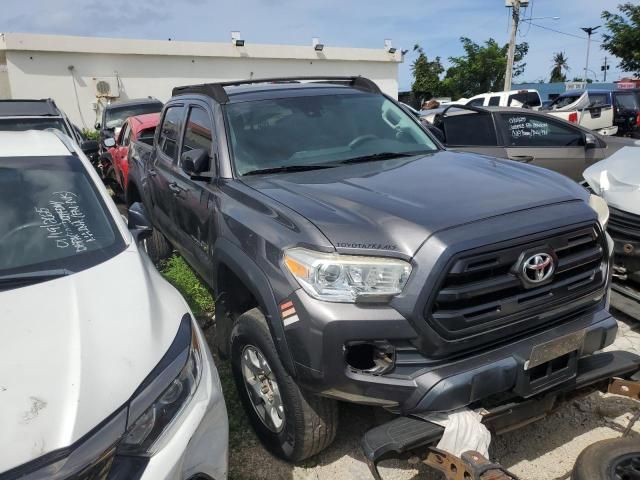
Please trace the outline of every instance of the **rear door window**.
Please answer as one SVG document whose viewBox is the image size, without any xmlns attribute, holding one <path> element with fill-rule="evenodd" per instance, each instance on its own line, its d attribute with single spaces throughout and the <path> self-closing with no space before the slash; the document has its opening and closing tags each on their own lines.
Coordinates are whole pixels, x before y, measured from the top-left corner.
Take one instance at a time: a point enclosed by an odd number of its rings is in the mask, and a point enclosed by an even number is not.
<svg viewBox="0 0 640 480">
<path fill-rule="evenodd" d="M 491 114 L 485 113 L 470 113 L 464 114 L 452 115 L 444 118 L 444 128 L 446 141 L 447 145 L 454 146 L 497 146 L 497 140 L 496 133 Z"/>
<path fill-rule="evenodd" d="M 541 105 L 540 96 L 535 92 L 526 92 L 520 92 L 513 94 L 508 97 L 508 106 L 515 106 L 514 101 L 520 103 L 525 106 L 530 107 L 536 107 Z"/>
<path fill-rule="evenodd" d="M 615 105 L 618 109 L 629 110 L 639 110 L 640 108 L 636 99 L 635 95 L 632 93 L 619 93 L 615 95 Z"/>
<path fill-rule="evenodd" d="M 477 98 L 472 100 L 467 103 L 467 105 L 474 106 L 483 106 L 485 98 L 483 97 L 479 98 Z"/>
<path fill-rule="evenodd" d="M 583 136 L 580 130 L 569 125 L 567 125 L 544 116 L 528 114 L 515 113 L 500 114 L 499 121 L 507 146 L 518 147 L 556 147 L 579 146 L 583 144 Z"/>
<path fill-rule="evenodd" d="M 489 106 L 499 106 L 500 104 L 500 96 L 491 96 L 489 100 Z"/>
<path fill-rule="evenodd" d="M 162 153 L 171 160 L 176 160 L 178 155 L 180 133 L 182 124 L 182 120 L 184 112 L 184 107 L 181 105 L 167 107 L 162 123 L 159 139 L 159 147 Z"/>
</svg>

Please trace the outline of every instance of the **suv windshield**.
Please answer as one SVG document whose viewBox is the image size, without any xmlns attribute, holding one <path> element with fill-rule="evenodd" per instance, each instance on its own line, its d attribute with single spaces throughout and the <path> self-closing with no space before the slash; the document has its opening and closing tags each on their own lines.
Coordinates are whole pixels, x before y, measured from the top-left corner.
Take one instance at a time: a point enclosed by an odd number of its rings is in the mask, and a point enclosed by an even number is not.
<svg viewBox="0 0 640 480">
<path fill-rule="evenodd" d="M 145 104 L 124 106 L 122 107 L 109 107 L 105 112 L 105 128 L 110 129 L 120 128 L 127 118 L 134 116 L 150 113 L 156 113 L 161 111 L 163 107 L 161 103 L 147 103 Z"/>
<path fill-rule="evenodd" d="M 124 249 L 124 241 L 79 158 L 74 156 L 52 157 L 8 157 L 0 158 L 0 269 L 0 277 L 6 278 L 10 276 L 56 269 L 74 272 L 90 267 L 104 261 Z"/>
<path fill-rule="evenodd" d="M 241 175 L 262 170 L 334 164 L 344 161 L 378 155 L 377 159 L 392 158 L 397 152 L 398 156 L 436 151 L 437 147 L 428 135 L 410 116 L 393 102 L 380 95 L 362 94 L 351 94 L 304 96 L 233 103 L 226 106 L 226 113 L 232 150 L 236 172 Z"/>
<path fill-rule="evenodd" d="M 10 118 L 0 118 L 0 131 L 17 131 L 36 130 L 55 129 L 66 135 L 71 136 L 71 132 L 68 131 L 62 118 L 48 117 L 34 118 L 36 117 L 26 117 L 22 118 L 18 117 L 12 117 Z"/>
</svg>

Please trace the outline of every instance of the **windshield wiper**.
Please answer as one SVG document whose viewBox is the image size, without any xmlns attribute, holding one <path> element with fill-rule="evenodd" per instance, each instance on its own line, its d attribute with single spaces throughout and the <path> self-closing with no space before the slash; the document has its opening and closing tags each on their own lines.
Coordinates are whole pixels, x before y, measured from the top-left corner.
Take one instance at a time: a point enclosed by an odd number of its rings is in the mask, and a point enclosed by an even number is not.
<svg viewBox="0 0 640 480">
<path fill-rule="evenodd" d="M 387 160 L 396 158 L 417 156 L 418 155 L 431 152 L 431 150 L 426 151 L 410 152 L 383 152 L 350 158 L 339 161 L 335 163 L 344 164 L 348 164 L 365 162 L 383 160 Z"/>
<path fill-rule="evenodd" d="M 314 170 L 332 168 L 336 167 L 336 165 L 320 164 L 311 164 L 307 165 L 295 165 L 283 166 L 260 169 L 252 170 L 248 172 L 243 174 L 243 176 L 251 175 L 266 174 L 274 173 L 293 172 L 298 172 Z"/>
<path fill-rule="evenodd" d="M 66 269 L 52 269 L 48 270 L 45 270 L 0 276 L 0 288 L 5 288 L 11 286 L 29 285 L 70 275 L 72 272 Z"/>
</svg>

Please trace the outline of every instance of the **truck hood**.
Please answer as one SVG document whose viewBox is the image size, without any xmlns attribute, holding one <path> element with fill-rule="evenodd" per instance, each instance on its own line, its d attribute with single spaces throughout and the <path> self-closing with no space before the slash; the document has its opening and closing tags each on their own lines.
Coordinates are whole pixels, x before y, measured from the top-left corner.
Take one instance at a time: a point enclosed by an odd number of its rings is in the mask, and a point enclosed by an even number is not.
<svg viewBox="0 0 640 480">
<path fill-rule="evenodd" d="M 640 215 L 640 150 L 636 147 L 624 147 L 619 150 L 609 157 L 587 168 L 583 174 L 584 178 L 595 192 L 603 197 L 609 205 L 629 213 Z"/>
<path fill-rule="evenodd" d="M 442 151 L 424 156 L 348 165 L 330 169 L 243 178 L 246 184 L 298 212 L 318 227 L 337 249 L 368 249 L 394 251 L 411 257 L 428 236 L 440 230 L 498 215 L 554 203 L 586 198 L 584 190 L 567 178 L 544 169 L 474 154 Z"/>
<path fill-rule="evenodd" d="M 0 292 L 0 317 L 2 324 L 0 343 L 0 442 L 4 449 L 0 457 L 0 473 L 57 449 L 69 446 L 126 403 L 139 385 L 159 361 L 175 337 L 181 318 L 188 310 L 181 296 L 162 279 L 146 257 L 141 256 L 133 243 L 124 252 L 97 266 L 65 277 L 17 289 Z"/>
</svg>

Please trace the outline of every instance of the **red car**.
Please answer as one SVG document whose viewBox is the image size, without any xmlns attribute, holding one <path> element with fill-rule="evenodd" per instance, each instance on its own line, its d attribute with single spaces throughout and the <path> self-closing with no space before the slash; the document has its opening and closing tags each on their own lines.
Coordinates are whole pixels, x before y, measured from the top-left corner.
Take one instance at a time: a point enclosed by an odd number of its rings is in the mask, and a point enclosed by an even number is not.
<svg viewBox="0 0 640 480">
<path fill-rule="evenodd" d="M 151 113 L 130 117 L 125 121 L 119 133 L 117 139 L 109 138 L 105 139 L 105 145 L 108 149 L 102 160 L 103 165 L 103 169 L 107 183 L 119 193 L 126 193 L 128 177 L 128 154 L 130 144 L 135 141 L 139 141 L 153 145 L 155 131 L 160 119 L 160 113 Z"/>
</svg>

